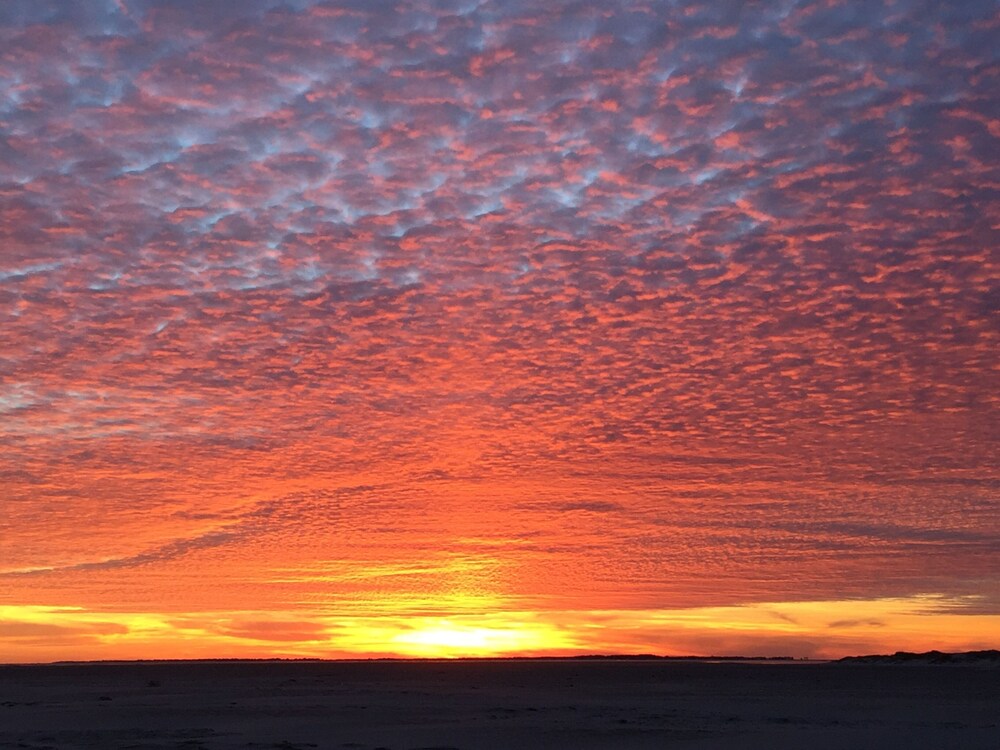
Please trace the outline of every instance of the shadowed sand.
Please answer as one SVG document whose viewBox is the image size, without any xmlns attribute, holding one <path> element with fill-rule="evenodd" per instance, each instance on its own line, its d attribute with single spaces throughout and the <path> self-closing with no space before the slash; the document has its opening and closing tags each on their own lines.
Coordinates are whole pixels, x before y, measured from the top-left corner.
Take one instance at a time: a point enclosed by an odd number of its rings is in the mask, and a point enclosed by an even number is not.
<svg viewBox="0 0 1000 750">
<path fill-rule="evenodd" d="M 499 748 L 874 748 L 895 747 L 975 750 L 1000 747 L 1000 674 L 995 669 L 919 665 L 710 663 L 657 661 L 480 661 L 437 662 L 200 662 L 0 666 L 0 748 L 172 748 L 226 750 L 238 748 L 332 749 Z"/>
</svg>

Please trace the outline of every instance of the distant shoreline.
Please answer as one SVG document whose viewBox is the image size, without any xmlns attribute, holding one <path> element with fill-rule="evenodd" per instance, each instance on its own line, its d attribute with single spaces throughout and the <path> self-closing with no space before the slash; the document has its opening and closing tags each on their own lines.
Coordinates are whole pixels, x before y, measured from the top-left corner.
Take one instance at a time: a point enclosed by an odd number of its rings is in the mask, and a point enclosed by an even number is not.
<svg viewBox="0 0 1000 750">
<path fill-rule="evenodd" d="M 0 666 L 40 666 L 174 664 L 327 664 L 350 663 L 406 663 L 551 662 L 630 661 L 697 662 L 806 663 L 826 663 L 832 660 L 784 656 L 675 656 L 648 654 L 587 654 L 570 656 L 507 656 L 433 657 L 357 657 L 331 658 L 309 657 L 210 658 L 144 659 L 121 660 L 117 659 L 95 660 L 61 660 L 49 662 L 22 662 L 0 663 Z"/>
<path fill-rule="evenodd" d="M 595 661 L 615 661 L 620 662 L 647 661 L 698 663 L 811 664 L 956 665 L 1000 665 L 1000 650 L 987 650 L 951 653 L 933 650 L 920 653 L 899 651 L 893 654 L 880 654 L 848 656 L 837 659 L 819 659 L 787 656 L 695 655 L 619 654 L 590 654 L 570 656 L 501 656 L 445 658 L 381 657 L 327 658 L 309 657 L 220 658 L 107 660 L 61 660 L 49 662 L 20 662 L 0 663 L 1 667 L 111 665 L 119 665 L 268 664 L 414 663 L 557 662 L 573 663 Z"/>
</svg>

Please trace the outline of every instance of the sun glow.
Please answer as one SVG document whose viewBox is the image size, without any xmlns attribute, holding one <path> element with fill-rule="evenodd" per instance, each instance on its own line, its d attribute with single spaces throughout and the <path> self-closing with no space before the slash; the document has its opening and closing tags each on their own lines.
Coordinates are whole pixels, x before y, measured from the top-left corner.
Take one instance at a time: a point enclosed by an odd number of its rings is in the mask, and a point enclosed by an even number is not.
<svg viewBox="0 0 1000 750">
<path fill-rule="evenodd" d="M 391 639 L 391 648 L 403 655 L 425 657 L 452 657 L 531 653 L 550 651 L 568 647 L 570 644 L 565 636 L 555 629 L 541 624 L 486 627 L 460 624 L 447 619 L 442 619 L 418 626 L 397 635 Z"/>
<path fill-rule="evenodd" d="M 194 613 L 102 612 L 78 607 L 0 606 L 0 642 L 3 661 L 49 661 L 63 659 L 124 659 L 313 657 L 318 658 L 442 658 L 512 656 L 558 656 L 589 653 L 728 654 L 812 656 L 819 658 L 897 650 L 972 650 L 990 647 L 1000 627 L 1000 616 L 979 612 L 980 599 L 922 595 L 913 597 L 847 601 L 776 602 L 739 606 L 683 609 L 534 612 L 527 611 L 425 615 L 388 614 L 360 617 L 298 612 L 228 611 Z"/>
</svg>

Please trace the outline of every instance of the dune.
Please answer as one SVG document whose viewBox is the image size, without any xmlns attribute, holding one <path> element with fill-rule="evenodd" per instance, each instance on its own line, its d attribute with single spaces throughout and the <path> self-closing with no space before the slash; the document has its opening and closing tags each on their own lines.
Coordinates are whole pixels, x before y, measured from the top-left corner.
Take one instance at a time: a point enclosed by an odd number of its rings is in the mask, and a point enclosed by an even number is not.
<svg viewBox="0 0 1000 750">
<path fill-rule="evenodd" d="M 985 650 L 955 653 L 950 653 L 933 650 L 926 652 L 919 653 L 900 651 L 890 655 L 877 655 L 851 656 L 840 659 L 840 663 L 857 664 L 886 664 L 909 665 L 945 665 L 991 667 L 1000 668 L 1000 650 Z"/>
</svg>

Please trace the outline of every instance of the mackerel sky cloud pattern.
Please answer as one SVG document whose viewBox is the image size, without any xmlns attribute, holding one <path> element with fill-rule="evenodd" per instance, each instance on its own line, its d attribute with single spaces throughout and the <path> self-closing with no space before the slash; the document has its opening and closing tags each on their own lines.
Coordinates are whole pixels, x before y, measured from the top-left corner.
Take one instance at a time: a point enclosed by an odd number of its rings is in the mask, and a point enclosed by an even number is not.
<svg viewBox="0 0 1000 750">
<path fill-rule="evenodd" d="M 327 616 L 452 616 L 514 611 L 572 633 L 573 614 L 932 596 L 938 610 L 1000 616 L 1000 472 L 998 468 L 1000 12 L 991 1 L 777 2 L 164 2 L 122 0 L 84 3 L 6 2 L 0 15 L 0 605 L 169 614 L 179 631 L 215 612 L 227 637 L 318 645 Z M 670 647 L 645 620 L 641 633 L 614 645 Z M 88 621 L 66 639 L 117 638 L 115 628 Z M 12 648 L 39 646 L 19 615 Z M 851 627 L 842 614 L 826 623 L 837 632 Z M 821 653 L 818 634 L 800 652 Z"/>
</svg>

